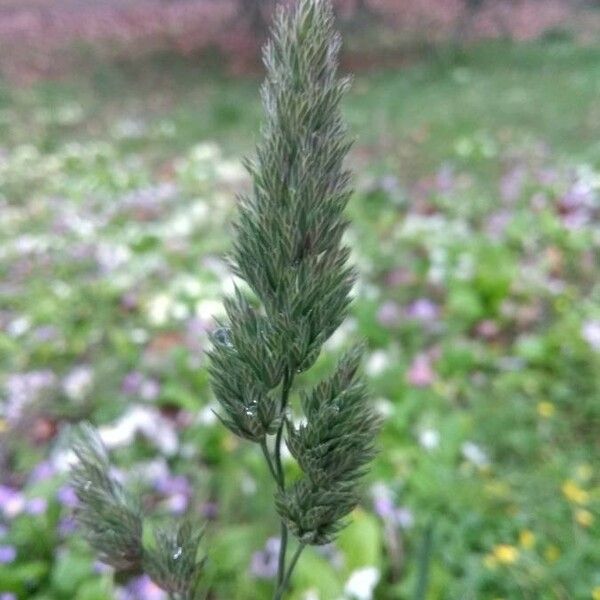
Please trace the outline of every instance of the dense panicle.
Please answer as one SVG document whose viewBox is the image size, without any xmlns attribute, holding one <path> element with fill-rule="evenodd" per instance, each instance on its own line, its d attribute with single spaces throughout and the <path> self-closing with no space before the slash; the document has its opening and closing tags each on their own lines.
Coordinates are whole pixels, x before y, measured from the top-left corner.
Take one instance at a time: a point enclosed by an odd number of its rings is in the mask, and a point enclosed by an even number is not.
<svg viewBox="0 0 600 600">
<path fill-rule="evenodd" d="M 343 358 L 334 374 L 303 398 L 302 406 L 308 422 L 297 429 L 290 428 L 287 417 L 288 396 L 295 374 L 307 370 L 317 359 L 322 346 L 346 317 L 355 272 L 348 264 L 349 250 L 342 241 L 348 222 L 343 214 L 350 196 L 349 174 L 342 165 L 350 146 L 339 104 L 350 82 L 337 74 L 340 37 L 334 30 L 330 3 L 317 0 L 300 0 L 293 11 L 279 11 L 272 36 L 263 54 L 268 75 L 261 91 L 266 118 L 254 160 L 246 161 L 252 180 L 251 191 L 240 200 L 230 261 L 235 274 L 249 286 L 249 298 L 238 292 L 226 301 L 227 318 L 213 338 L 210 369 L 213 388 L 222 408 L 221 420 L 233 433 L 262 444 L 266 450 L 266 436 L 277 431 L 275 461 L 279 461 L 279 445 L 284 427 L 288 427 L 288 447 L 304 473 L 302 478 L 286 490 L 281 469 L 274 469 L 278 483 L 277 507 L 283 521 L 303 543 L 319 544 L 331 541 L 356 503 L 356 484 L 374 454 L 373 442 L 378 420 L 368 405 L 365 388 L 357 375 L 360 352 L 356 349 Z"/>
<path fill-rule="evenodd" d="M 101 560 L 119 570 L 136 570 L 140 568 L 143 560 L 142 533 L 142 518 L 140 506 L 111 475 L 107 454 L 95 430 L 90 425 L 83 425 L 78 428 L 73 445 L 73 449 L 78 461 L 71 469 L 71 478 L 79 503 L 76 516 L 86 538 Z"/>
<path fill-rule="evenodd" d="M 290 452 L 298 462 L 304 474 L 302 479 L 287 491 L 278 491 L 277 504 L 279 513 L 298 537 L 307 543 L 316 544 L 329 543 L 337 532 L 345 524 L 343 520 L 355 506 L 358 500 L 356 493 L 358 481 L 375 454 L 374 440 L 379 427 L 379 418 L 369 405 L 364 384 L 357 375 L 361 350 L 355 349 L 342 358 L 333 374 L 314 388 L 311 392 L 303 396 L 302 404 L 307 421 L 296 428 L 290 428 L 287 442 Z"/>
<path fill-rule="evenodd" d="M 198 585 L 206 559 L 203 557 L 198 559 L 198 549 L 202 536 L 202 532 L 195 532 L 189 522 L 185 521 L 178 526 L 157 530 L 155 534 L 155 548 L 147 551 L 145 556 L 144 567 L 149 576 L 161 587 L 182 600 L 200 600 L 201 594 Z"/>
<path fill-rule="evenodd" d="M 302 0 L 292 14 L 279 11 L 272 38 L 264 53 L 267 75 L 262 91 L 266 119 L 254 161 L 247 162 L 252 178 L 252 191 L 241 200 L 235 227 L 236 237 L 230 259 L 235 273 L 247 283 L 258 299 L 269 328 L 269 353 L 283 348 L 283 365 L 289 371 L 301 371 L 311 367 L 322 345 L 344 319 L 354 278 L 353 270 L 347 265 L 348 250 L 341 242 L 347 223 L 343 213 L 349 197 L 349 175 L 343 168 L 343 160 L 350 146 L 338 104 L 349 82 L 337 77 L 337 54 L 340 38 L 333 30 L 331 9 L 325 4 Z"/>
<path fill-rule="evenodd" d="M 111 468 L 106 451 L 96 431 L 89 424 L 81 424 L 74 434 L 73 449 L 78 460 L 71 466 L 71 482 L 75 490 L 79 503 L 76 514 L 84 535 L 102 562 L 112 566 L 118 571 L 129 572 L 145 571 L 158 585 L 181 600 L 197 600 L 201 597 L 198 585 L 204 563 L 204 559 L 198 559 L 198 549 L 202 534 L 194 531 L 190 524 L 186 522 L 177 527 L 155 531 L 155 547 L 146 549 L 143 543 L 143 529 L 144 523 L 140 502 L 127 492 L 111 473 Z"/>
</svg>

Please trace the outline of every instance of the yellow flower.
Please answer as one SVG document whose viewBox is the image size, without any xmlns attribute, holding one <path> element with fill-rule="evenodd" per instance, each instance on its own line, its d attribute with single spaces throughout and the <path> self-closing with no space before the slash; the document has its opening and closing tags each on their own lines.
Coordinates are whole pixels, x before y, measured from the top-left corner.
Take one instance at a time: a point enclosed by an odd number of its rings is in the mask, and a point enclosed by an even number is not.
<svg viewBox="0 0 600 600">
<path fill-rule="evenodd" d="M 585 509 L 578 509 L 575 513 L 575 519 L 578 524 L 583 527 L 588 527 L 592 525 L 594 518 L 591 512 Z"/>
<path fill-rule="evenodd" d="M 578 486 L 573 480 L 568 480 L 564 482 L 562 487 L 562 491 L 566 498 L 571 502 L 575 504 L 586 504 L 589 499 L 589 493 Z"/>
<path fill-rule="evenodd" d="M 550 402 L 546 401 L 542 401 L 537 404 L 537 411 L 539 416 L 543 418 L 549 418 L 553 416 L 555 412 L 555 406 Z"/>
<path fill-rule="evenodd" d="M 595 600 L 600 600 L 600 586 L 596 586 L 592 591 L 592 599 Z"/>
<path fill-rule="evenodd" d="M 558 547 L 554 545 L 549 545 L 544 552 L 544 556 L 548 562 L 554 562 L 560 558 L 561 553 Z"/>
<path fill-rule="evenodd" d="M 499 544 L 494 547 L 492 552 L 494 557 L 498 563 L 503 564 L 512 564 L 516 562 L 519 556 L 519 550 L 515 547 L 511 545 L 507 544 Z"/>
<path fill-rule="evenodd" d="M 521 531 L 519 537 L 520 544 L 523 548 L 527 549 L 531 549 L 535 544 L 535 537 L 534 533 L 530 530 L 526 529 Z"/>
</svg>

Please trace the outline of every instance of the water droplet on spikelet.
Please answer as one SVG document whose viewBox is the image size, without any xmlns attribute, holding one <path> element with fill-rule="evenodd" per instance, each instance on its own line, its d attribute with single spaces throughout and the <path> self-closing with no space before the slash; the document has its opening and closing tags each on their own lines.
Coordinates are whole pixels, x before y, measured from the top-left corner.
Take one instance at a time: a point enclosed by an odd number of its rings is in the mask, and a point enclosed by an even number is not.
<svg viewBox="0 0 600 600">
<path fill-rule="evenodd" d="M 233 347 L 231 339 L 231 330 L 226 327 L 221 327 L 214 332 L 213 336 L 215 341 L 218 343 L 228 347 Z"/>
<path fill-rule="evenodd" d="M 182 551 L 182 547 L 177 547 L 175 551 L 172 556 L 172 557 L 174 560 L 178 560 L 182 555 L 183 549 Z"/>
</svg>

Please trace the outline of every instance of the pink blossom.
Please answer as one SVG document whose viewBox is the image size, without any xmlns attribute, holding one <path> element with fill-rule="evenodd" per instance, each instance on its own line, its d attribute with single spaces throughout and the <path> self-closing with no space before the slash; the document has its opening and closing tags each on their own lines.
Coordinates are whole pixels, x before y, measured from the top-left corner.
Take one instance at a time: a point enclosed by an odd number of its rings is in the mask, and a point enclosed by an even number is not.
<svg viewBox="0 0 600 600">
<path fill-rule="evenodd" d="M 414 359 L 407 373 L 407 379 L 410 384 L 416 387 L 429 387 L 434 381 L 436 376 L 431 363 L 431 360 L 427 354 L 419 354 Z"/>
<path fill-rule="evenodd" d="M 398 325 L 401 318 L 401 311 L 399 305 L 395 302 L 390 300 L 383 303 L 378 311 L 377 316 L 378 322 L 387 327 Z"/>
<path fill-rule="evenodd" d="M 407 315 L 411 318 L 426 322 L 435 320 L 439 315 L 439 308 L 436 303 L 426 298 L 419 298 L 407 307 Z"/>
</svg>

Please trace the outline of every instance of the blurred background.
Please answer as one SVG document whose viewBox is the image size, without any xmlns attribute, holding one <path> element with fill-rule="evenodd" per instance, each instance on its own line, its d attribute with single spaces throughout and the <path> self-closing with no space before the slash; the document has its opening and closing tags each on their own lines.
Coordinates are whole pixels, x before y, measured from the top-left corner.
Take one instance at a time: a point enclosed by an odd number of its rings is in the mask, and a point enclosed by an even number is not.
<svg viewBox="0 0 600 600">
<path fill-rule="evenodd" d="M 600 2 L 572 0 L 340 0 L 334 3 L 344 40 L 343 70 L 356 74 L 343 110 L 357 141 L 349 159 L 356 191 L 349 206 L 351 244 L 360 275 L 351 317 L 328 344 L 307 384 L 328 372 L 344 347 L 362 337 L 369 347 L 365 368 L 376 405 L 386 419 L 378 458 L 352 522 L 335 545 L 304 553 L 293 581 L 292 600 L 600 600 Z M 154 600 L 166 597 L 143 576 L 114 574 L 95 560 L 73 524 L 74 493 L 66 483 L 69 425 L 85 418 L 98 425 L 121 476 L 140 493 L 157 523 L 186 513 L 207 524 L 208 574 L 214 600 L 253 600 L 271 597 L 278 526 L 272 515 L 271 483 L 256 447 L 236 440 L 215 420 L 204 355 L 209 333 L 234 283 L 224 264 L 236 194 L 249 185 L 240 159 L 251 152 L 260 127 L 260 52 L 273 8 L 272 0 L 0 0 L 0 599 L 5 600 Z"/>
</svg>

